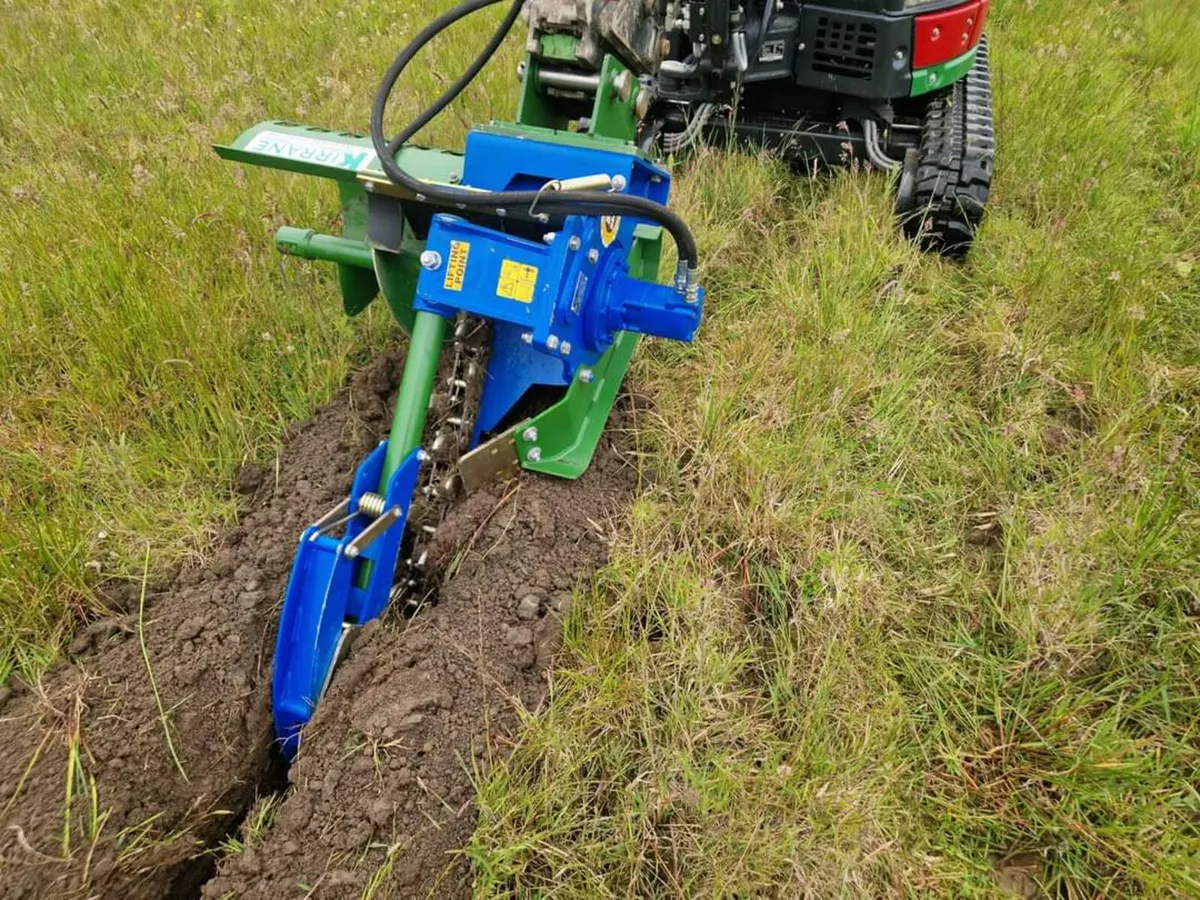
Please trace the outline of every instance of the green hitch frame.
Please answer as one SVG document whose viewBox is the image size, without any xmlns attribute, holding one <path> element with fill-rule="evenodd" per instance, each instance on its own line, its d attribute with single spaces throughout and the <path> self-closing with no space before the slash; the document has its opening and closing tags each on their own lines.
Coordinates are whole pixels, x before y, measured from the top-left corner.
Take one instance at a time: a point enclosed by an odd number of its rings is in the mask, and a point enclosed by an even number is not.
<svg viewBox="0 0 1200 900">
<path fill-rule="evenodd" d="M 281 253 L 309 260 L 326 261 L 373 271 L 373 258 L 371 249 L 362 241 L 319 233 L 313 230 L 284 226 L 278 229 L 275 236 L 276 247 Z"/>
</svg>

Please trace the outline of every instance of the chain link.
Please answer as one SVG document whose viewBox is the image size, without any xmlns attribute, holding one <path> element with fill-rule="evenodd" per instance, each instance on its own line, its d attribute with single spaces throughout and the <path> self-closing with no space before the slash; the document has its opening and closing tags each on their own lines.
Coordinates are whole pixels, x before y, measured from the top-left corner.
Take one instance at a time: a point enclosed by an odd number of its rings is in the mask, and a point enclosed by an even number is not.
<svg viewBox="0 0 1200 900">
<path fill-rule="evenodd" d="M 462 490 L 457 468 L 459 457 L 469 449 L 475 420 L 478 415 L 491 329 L 485 321 L 460 312 L 455 322 L 451 351 L 451 362 L 444 375 L 440 374 L 431 398 L 427 426 L 429 460 L 410 512 L 411 551 L 398 567 L 396 583 L 392 591 L 392 601 L 403 601 L 406 614 L 423 604 L 428 593 L 425 589 L 425 567 L 429 542 Z"/>
</svg>

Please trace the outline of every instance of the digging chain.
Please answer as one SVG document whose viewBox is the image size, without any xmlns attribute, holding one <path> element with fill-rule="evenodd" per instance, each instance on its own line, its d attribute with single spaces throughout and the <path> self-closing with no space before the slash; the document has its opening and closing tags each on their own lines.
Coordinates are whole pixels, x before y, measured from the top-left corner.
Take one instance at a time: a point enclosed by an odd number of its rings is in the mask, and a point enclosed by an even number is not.
<svg viewBox="0 0 1200 900">
<path fill-rule="evenodd" d="M 391 600 L 400 600 L 407 615 L 425 603 L 430 593 L 426 586 L 426 562 L 429 542 L 462 491 L 457 465 L 460 456 L 468 450 L 483 388 L 490 329 L 486 321 L 460 313 L 455 322 L 448 366 L 440 373 L 432 395 L 425 432 L 429 458 L 409 515 L 408 551 L 398 567 Z"/>
</svg>

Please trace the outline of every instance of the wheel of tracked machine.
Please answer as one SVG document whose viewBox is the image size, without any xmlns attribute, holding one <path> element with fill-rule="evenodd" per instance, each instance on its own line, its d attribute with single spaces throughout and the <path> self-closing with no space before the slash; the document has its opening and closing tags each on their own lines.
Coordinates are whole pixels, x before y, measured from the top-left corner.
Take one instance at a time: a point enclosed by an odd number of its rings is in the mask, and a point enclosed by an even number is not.
<svg viewBox="0 0 1200 900">
<path fill-rule="evenodd" d="M 980 44 L 974 64 L 967 76 L 945 91 L 931 98 L 925 112 L 920 149 L 905 175 L 899 195 L 898 210 L 906 233 L 924 249 L 954 259 L 964 259 L 981 223 L 991 187 L 995 148 L 987 41 L 985 37 Z"/>
</svg>

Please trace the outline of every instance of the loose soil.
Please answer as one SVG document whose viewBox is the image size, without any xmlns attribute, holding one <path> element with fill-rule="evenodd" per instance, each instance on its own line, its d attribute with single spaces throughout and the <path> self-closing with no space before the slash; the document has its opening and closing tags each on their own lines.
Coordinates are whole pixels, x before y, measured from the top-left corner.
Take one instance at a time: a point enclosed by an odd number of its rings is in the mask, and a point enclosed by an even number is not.
<svg viewBox="0 0 1200 900">
<path fill-rule="evenodd" d="M 345 392 L 306 423 L 292 427 L 273 471 L 247 467 L 238 476 L 237 489 L 249 497 L 240 525 L 223 536 L 210 566 L 183 570 L 147 591 L 139 636 L 140 585 L 124 585 L 108 593 L 114 615 L 87 628 L 70 648 L 70 661 L 48 672 L 39 684 L 0 688 L 0 894 L 5 898 L 155 898 L 195 896 L 214 868 L 215 858 L 208 850 L 227 834 L 260 791 L 272 789 L 282 773 L 271 747 L 269 677 L 277 614 L 297 539 L 304 526 L 347 494 L 355 465 L 377 442 L 388 420 L 385 400 L 394 390 L 401 364 L 398 355 L 386 355 L 357 375 Z"/>
<path fill-rule="evenodd" d="M 610 543 L 609 521 L 635 490 L 636 471 L 622 458 L 619 440 L 602 442 L 590 471 L 577 483 L 527 475 L 472 495 L 445 520 L 430 548 L 430 566 L 445 574 L 438 604 L 408 622 L 393 614 L 361 630 L 306 735 L 290 774 L 293 787 L 265 830 L 245 837 L 249 849 L 223 859 L 217 877 L 204 886 L 204 898 L 353 897 L 458 897 L 470 895 L 469 864 L 459 851 L 475 827 L 472 779 L 509 746 L 523 710 L 533 710 L 544 700 L 545 676 L 561 641 L 561 621 L 576 581 L 605 563 Z"/>
<path fill-rule="evenodd" d="M 35 684 L 0 689 L 0 896 L 7 898 L 319 897 L 464 896 L 470 891 L 468 865 L 459 853 L 474 827 L 472 778 L 510 745 L 522 711 L 536 708 L 544 696 L 545 674 L 561 641 L 561 622 L 577 580 L 602 565 L 609 549 L 609 519 L 632 496 L 637 476 L 621 454 L 622 439 L 603 441 L 590 471 L 576 483 L 526 475 L 470 496 L 445 520 L 429 548 L 429 570 L 441 585 L 439 602 L 410 621 L 393 612 L 357 633 L 302 744 L 299 758 L 287 772 L 273 749 L 269 702 L 274 631 L 296 541 L 304 526 L 348 494 L 355 466 L 382 437 L 400 366 L 400 357 L 388 354 L 354 377 L 350 388 L 306 423 L 292 427 L 274 470 L 244 469 L 235 484 L 249 499 L 241 524 L 222 537 L 211 566 L 180 571 L 146 593 L 144 616 L 138 617 L 140 585 L 111 591 L 114 615 L 87 628 L 71 647 L 70 659 Z M 273 803 L 269 824 L 240 832 L 244 849 L 226 853 L 218 848 L 263 796 Z"/>
</svg>

